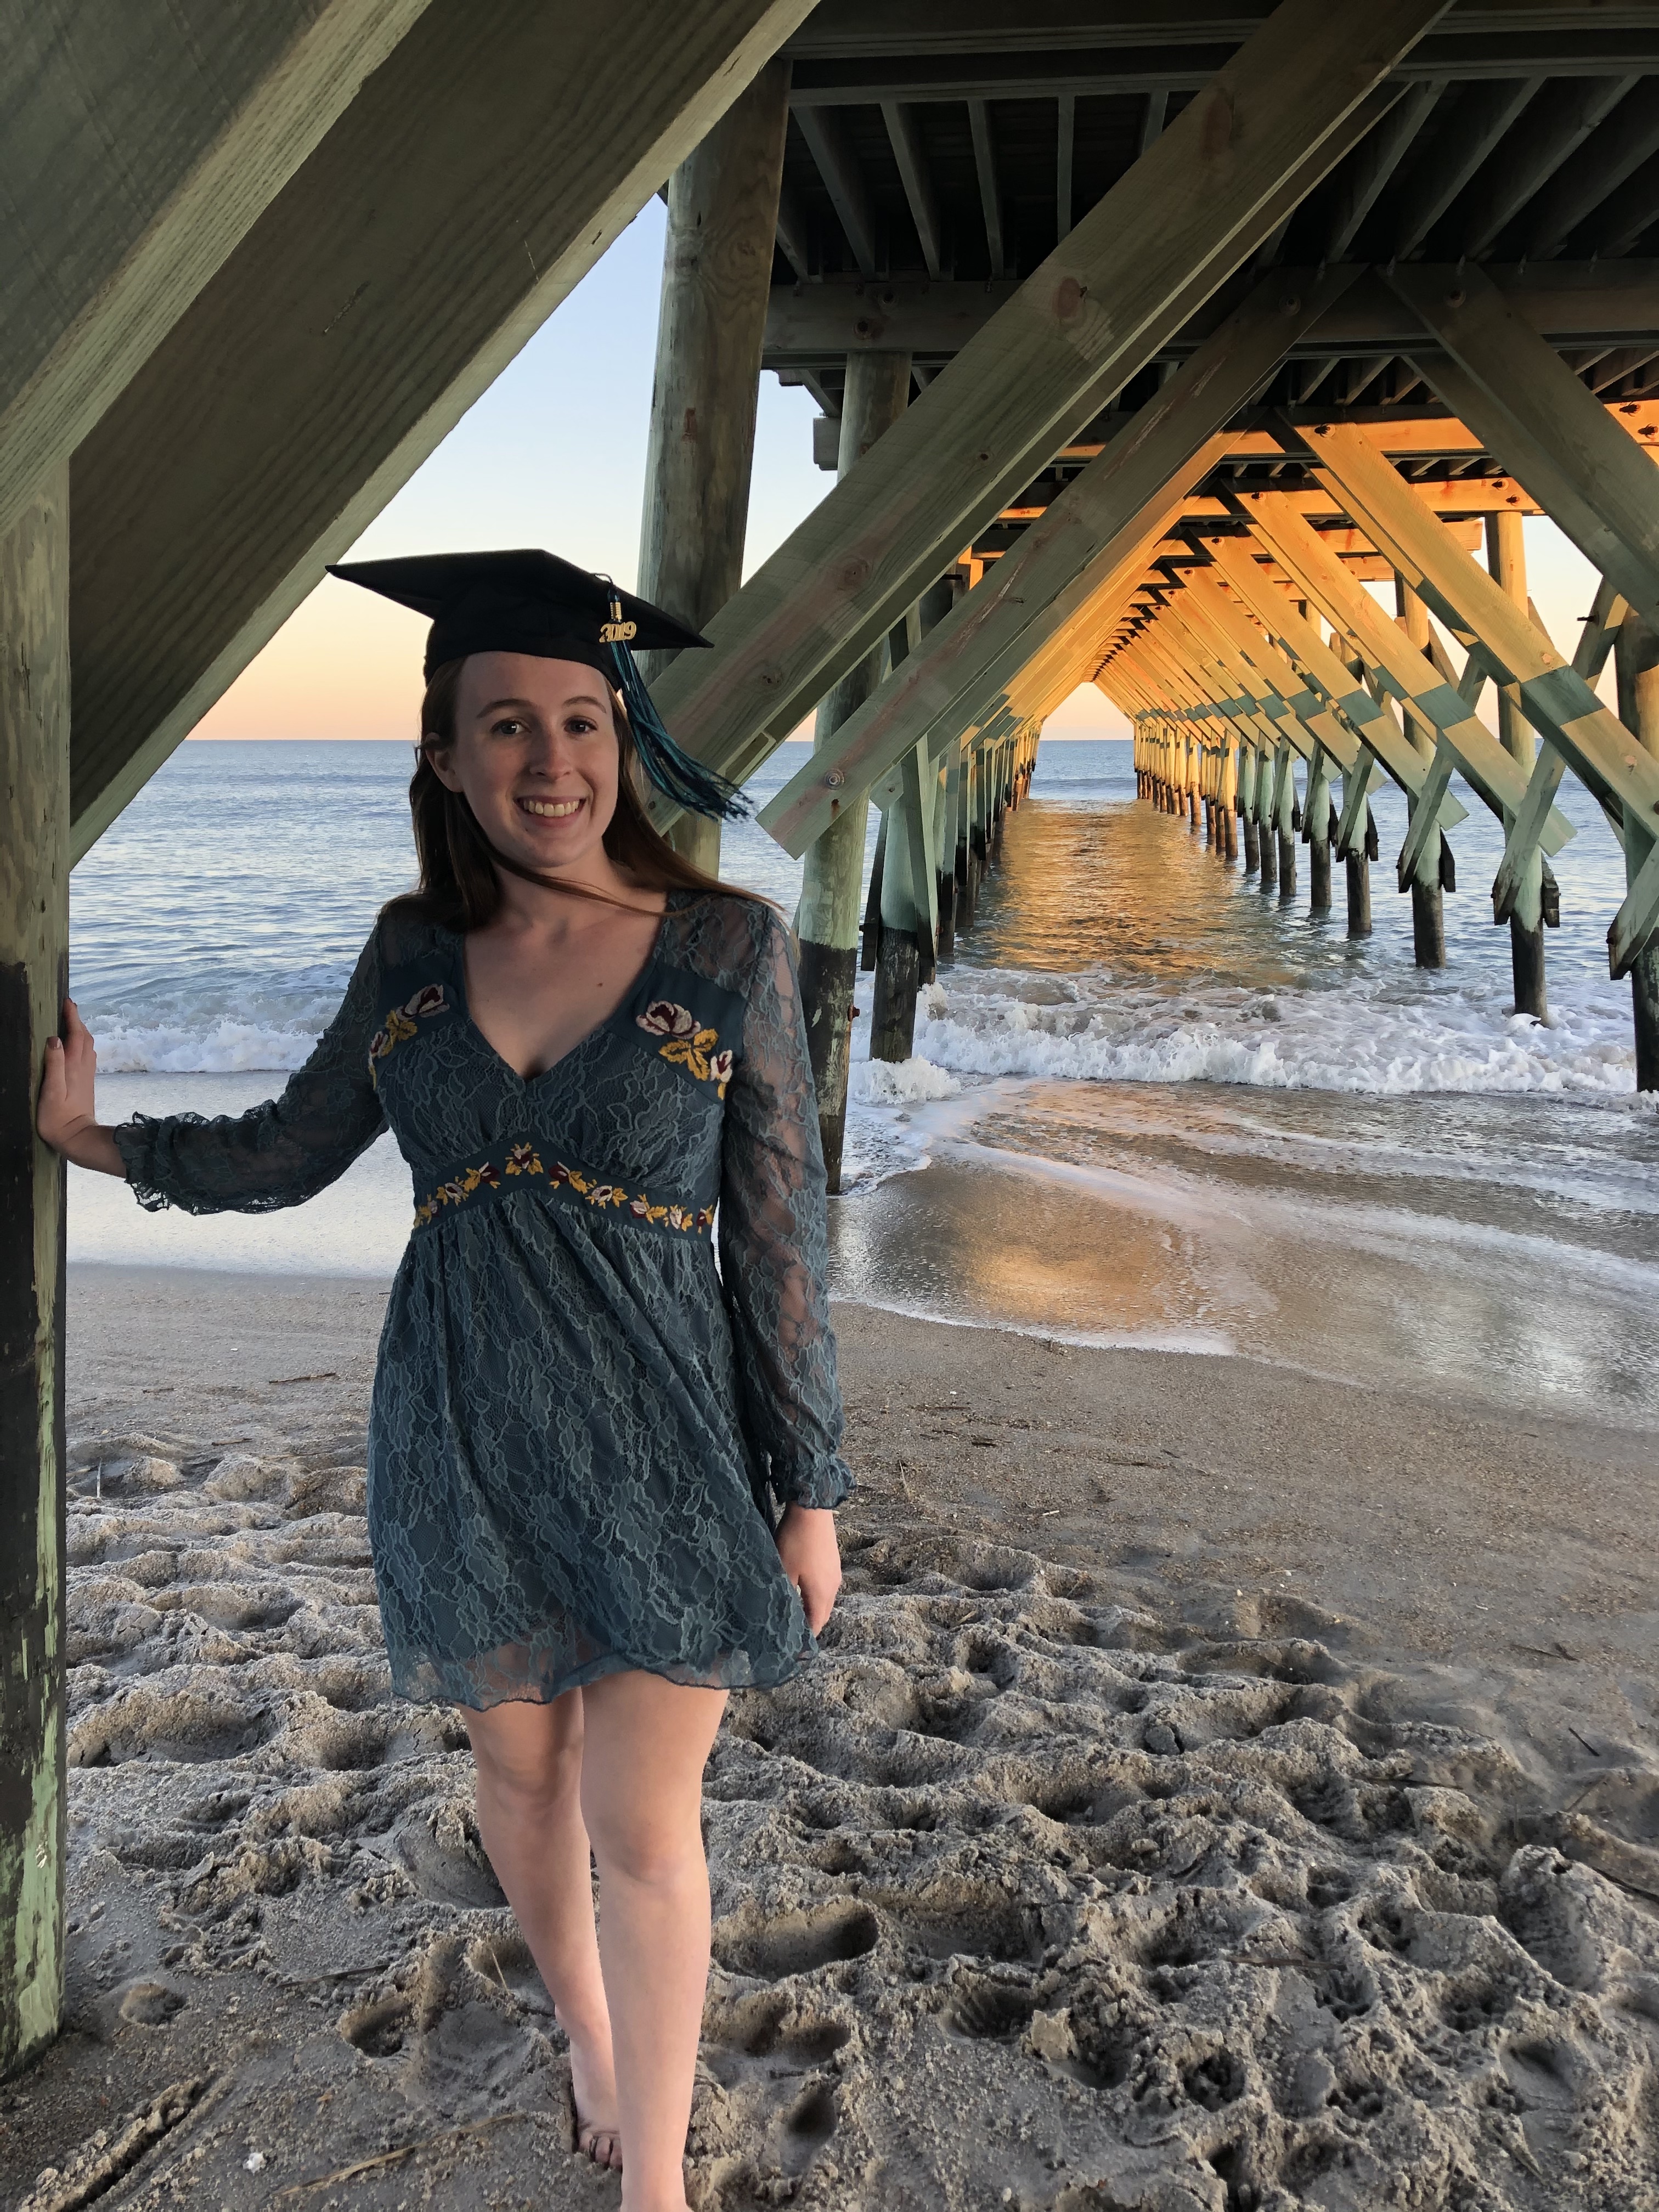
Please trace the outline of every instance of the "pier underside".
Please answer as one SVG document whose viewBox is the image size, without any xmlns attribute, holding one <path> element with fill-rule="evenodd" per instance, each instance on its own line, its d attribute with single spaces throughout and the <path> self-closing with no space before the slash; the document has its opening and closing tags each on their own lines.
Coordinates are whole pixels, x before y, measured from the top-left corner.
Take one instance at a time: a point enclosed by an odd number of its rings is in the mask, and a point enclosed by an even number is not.
<svg viewBox="0 0 1659 2212">
<path fill-rule="evenodd" d="M 1139 792 L 1287 897 L 1303 845 L 1316 908 L 1342 861 L 1350 933 L 1370 931 L 1374 792 L 1400 787 L 1410 823 L 1394 867 L 1422 965 L 1437 963 L 1466 797 L 1504 825 L 1492 912 L 1512 933 L 1516 1009 L 1542 1015 L 1565 776 L 1584 784 L 1625 851 L 1628 890 L 1607 936 L 1611 974 L 1631 978 L 1639 1085 L 1659 1076 L 1659 5 L 1299 0 L 1228 11 L 1201 0 L 622 0 L 602 13 L 538 0 L 333 0 L 309 7 L 128 7 L 65 0 L 0 100 L 8 319 L 0 344 L 0 747 L 16 795 L 0 830 L 0 1168 L 16 1200 L 0 1221 L 0 1544 L 9 1563 L 0 1698 L 0 2071 L 57 2031 L 62 1987 L 61 1171 L 33 1139 L 33 1088 L 63 983 L 69 866 L 91 845 L 654 191 L 672 215 L 646 535 L 654 590 L 705 627 L 715 647 L 653 672 L 656 702 L 683 745 L 741 779 L 817 711 L 815 752 L 761 818 L 809 867 L 807 992 L 826 1131 L 843 1117 L 866 807 L 883 811 L 880 874 L 863 919 L 885 1054 L 908 1051 L 917 992 L 966 929 L 1053 707 L 1091 678 L 1132 721 Z M 829 495 L 738 590 L 757 379 L 766 369 L 811 390 Z M 1602 579 L 1570 659 L 1531 611 L 1520 524 L 1549 515 Z M 1595 688 L 1613 658 L 1617 711 Z"/>
</svg>

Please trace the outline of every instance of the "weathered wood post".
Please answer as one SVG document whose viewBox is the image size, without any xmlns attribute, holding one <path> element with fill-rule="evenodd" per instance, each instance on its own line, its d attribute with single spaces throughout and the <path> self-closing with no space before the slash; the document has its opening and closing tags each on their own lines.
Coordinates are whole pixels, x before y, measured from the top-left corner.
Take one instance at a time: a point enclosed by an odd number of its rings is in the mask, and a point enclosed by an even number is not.
<svg viewBox="0 0 1659 2212">
<path fill-rule="evenodd" d="M 1238 812 L 1239 764 L 1245 747 L 1230 744 L 1224 750 L 1221 800 L 1222 806 L 1224 857 L 1230 865 L 1238 859 L 1237 816 Z"/>
<path fill-rule="evenodd" d="M 815 1080 L 829 1190 L 840 1191 L 867 802 L 861 793 L 807 850 L 797 918 L 803 1002 Z M 838 455 L 838 477 L 846 477 L 908 404 L 911 365 L 909 354 L 873 351 L 848 356 Z M 823 743 L 881 683 L 887 657 L 884 641 L 835 685 L 817 710 L 816 741 Z"/>
<path fill-rule="evenodd" d="M 943 802 L 939 816 L 939 834 L 937 849 L 938 958 L 947 961 L 954 957 L 957 902 L 957 847 L 963 796 L 963 749 L 959 738 L 950 744 L 944 764 Z"/>
<path fill-rule="evenodd" d="M 750 493 L 758 383 L 774 254 L 787 111 L 789 64 L 777 60 L 767 66 L 671 178 L 638 574 L 639 593 L 696 629 L 739 589 Z M 678 849 L 711 875 L 719 873 L 720 824 L 686 812 L 668 833 Z M 676 655 L 662 651 L 641 656 L 648 682 Z"/>
<path fill-rule="evenodd" d="M 1510 919 L 1515 1012 L 1544 1018 L 1547 1011 L 1543 900 L 1543 853 L 1535 848 L 1528 861 L 1525 881 Z M 1522 516 L 1505 509 L 1487 516 L 1486 529 L 1489 569 L 1495 580 L 1524 614 L 1528 607 Z M 1499 737 L 1506 750 L 1531 773 L 1535 760 L 1536 738 L 1522 708 L 1518 686 L 1498 687 Z"/>
<path fill-rule="evenodd" d="M 1278 848 L 1279 890 L 1281 903 L 1295 899 L 1297 889 L 1295 824 L 1297 808 L 1293 755 L 1287 744 L 1281 750 L 1282 778 L 1275 775 L 1276 821 Z"/>
<path fill-rule="evenodd" d="M 62 2003 L 65 1844 L 64 1376 L 64 1167 L 33 1133 L 33 1104 L 46 1038 L 58 1033 L 67 977 L 70 714 L 68 465 L 45 483 L 0 546 L 0 2076 L 13 2070 L 58 2031 Z"/>
<path fill-rule="evenodd" d="M 1428 837 L 1411 886 L 1415 965 L 1437 969 L 1446 965 L 1443 884 L 1447 868 L 1444 835 L 1437 830 Z M 1398 573 L 1395 582 L 1397 616 L 1409 641 L 1420 651 L 1426 651 L 1431 635 L 1427 610 L 1419 596 Z M 1431 750 L 1407 713 L 1403 719 L 1407 732 L 1421 752 Z"/>
<path fill-rule="evenodd" d="M 1619 718 L 1648 751 L 1659 757 L 1659 636 L 1641 616 L 1629 611 L 1620 629 L 1615 647 Z M 1638 954 L 1631 967 L 1635 1040 L 1637 1089 L 1641 1091 L 1659 1091 L 1659 942 Z M 1632 882 L 1653 850 L 1654 842 L 1632 823 L 1626 808 L 1626 860 L 1628 884 Z"/>
<path fill-rule="evenodd" d="M 974 926 L 982 861 L 978 839 L 977 817 L 981 785 L 981 756 L 976 744 L 970 738 L 964 745 L 961 774 L 962 803 L 959 815 L 956 863 L 957 884 L 957 932 L 958 935 Z"/>
<path fill-rule="evenodd" d="M 1277 889 L 1279 868 L 1274 798 L 1279 762 L 1271 757 L 1263 750 L 1258 763 L 1256 777 L 1256 814 L 1259 840 L 1259 890 L 1265 894 Z"/>
<path fill-rule="evenodd" d="M 872 1005 L 870 1056 L 898 1063 L 912 1056 L 918 988 L 934 978 L 937 921 L 933 899 L 935 855 L 933 841 L 934 775 L 927 763 L 925 743 L 901 764 L 902 793 L 888 805 L 884 829 L 885 851 L 880 896 L 881 930 Z"/>
<path fill-rule="evenodd" d="M 1243 825 L 1245 873 L 1247 877 L 1258 873 L 1261 862 L 1260 832 L 1256 815 L 1256 787 L 1261 757 L 1256 746 L 1247 744 L 1241 747 L 1239 773 L 1238 806 Z"/>
<path fill-rule="evenodd" d="M 1331 836 L 1332 799 L 1322 752 L 1317 754 L 1310 773 L 1304 807 L 1304 834 L 1310 847 L 1310 913 L 1328 914 L 1332 902 Z"/>
</svg>

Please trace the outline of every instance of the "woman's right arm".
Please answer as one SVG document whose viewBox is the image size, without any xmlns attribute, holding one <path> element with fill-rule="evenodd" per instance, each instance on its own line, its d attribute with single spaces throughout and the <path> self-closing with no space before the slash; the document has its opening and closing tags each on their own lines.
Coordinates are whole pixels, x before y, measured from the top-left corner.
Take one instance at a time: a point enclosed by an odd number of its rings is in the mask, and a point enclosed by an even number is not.
<svg viewBox="0 0 1659 2212">
<path fill-rule="evenodd" d="M 147 1210 L 173 1206 L 193 1213 L 266 1211 L 301 1203 L 337 1179 L 380 1133 L 386 1122 L 370 1073 L 369 1046 L 378 1024 L 380 976 L 373 939 L 361 957 L 343 1003 L 306 1064 L 291 1077 L 282 1095 L 238 1116 L 137 1115 L 115 1128 L 98 1123 L 94 1106 L 95 1047 L 71 1001 L 65 1004 L 65 1038 L 48 1044 L 36 1123 L 42 1139 L 82 1166 L 125 1177 Z"/>
<path fill-rule="evenodd" d="M 37 1129 L 42 1140 L 73 1163 L 84 1168 L 125 1177 L 126 1170 L 111 1130 L 97 1123 L 94 1105 L 95 1045 L 72 1000 L 65 1000 L 64 1006 L 64 1036 L 48 1039 L 37 1111 Z"/>
</svg>

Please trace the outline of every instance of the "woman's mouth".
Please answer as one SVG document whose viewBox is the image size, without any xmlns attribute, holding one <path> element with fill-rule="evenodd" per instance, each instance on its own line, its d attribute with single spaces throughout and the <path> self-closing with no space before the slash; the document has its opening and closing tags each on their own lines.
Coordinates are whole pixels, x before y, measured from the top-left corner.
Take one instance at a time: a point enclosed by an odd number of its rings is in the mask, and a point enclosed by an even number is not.
<svg viewBox="0 0 1659 2212">
<path fill-rule="evenodd" d="M 578 813 L 586 804 L 586 799 L 579 797 L 563 799 L 541 799 L 522 796 L 516 799 L 515 804 L 519 810 L 537 818 L 556 820 L 569 818 Z"/>
</svg>

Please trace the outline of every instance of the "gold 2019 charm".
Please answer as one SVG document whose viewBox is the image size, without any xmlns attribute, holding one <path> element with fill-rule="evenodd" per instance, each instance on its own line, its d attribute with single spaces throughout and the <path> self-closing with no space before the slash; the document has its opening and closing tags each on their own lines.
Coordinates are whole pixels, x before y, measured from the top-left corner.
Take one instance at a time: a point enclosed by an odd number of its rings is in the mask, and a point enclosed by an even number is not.
<svg viewBox="0 0 1659 2212">
<path fill-rule="evenodd" d="M 632 621 L 611 620 L 604 623 L 600 630 L 600 641 L 608 644 L 629 643 L 636 635 L 637 624 Z"/>
</svg>

